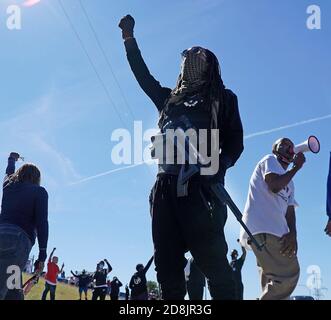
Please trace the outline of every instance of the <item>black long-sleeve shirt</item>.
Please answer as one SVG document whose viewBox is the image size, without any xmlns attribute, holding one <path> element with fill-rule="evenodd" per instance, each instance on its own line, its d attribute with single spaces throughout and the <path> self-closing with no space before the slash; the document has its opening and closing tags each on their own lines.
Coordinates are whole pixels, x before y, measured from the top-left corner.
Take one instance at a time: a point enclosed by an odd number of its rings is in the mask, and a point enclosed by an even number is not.
<svg viewBox="0 0 331 320">
<path fill-rule="evenodd" d="M 118 296 L 120 288 L 121 287 L 124 285 L 117 279 L 116 280 L 112 280 L 110 284 L 111 290 L 111 295 L 116 295 Z"/>
<path fill-rule="evenodd" d="M 146 274 L 150 267 L 153 261 L 154 257 L 152 257 L 141 271 L 137 271 L 132 277 L 130 281 L 129 286 L 131 290 L 131 297 L 135 297 L 145 292 L 147 292 L 147 283 Z"/>
<path fill-rule="evenodd" d="M 89 287 L 88 286 L 92 281 L 92 279 L 90 275 L 86 273 L 84 275 L 83 273 L 78 275 L 79 274 L 76 274 L 71 271 L 71 274 L 78 279 L 78 286 L 81 288 Z"/>
<path fill-rule="evenodd" d="M 42 187 L 31 183 L 11 182 L 10 183 L 9 176 L 15 173 L 15 159 L 9 157 L 6 172 L 7 177 L 5 179 L 3 186 L 3 194 L 0 218 L 0 224 L 11 224 L 19 227 L 27 233 L 33 245 L 37 236 L 40 251 L 38 261 L 45 261 L 47 254 L 46 252 L 48 239 L 48 192 Z"/>
<path fill-rule="evenodd" d="M 238 107 L 237 97 L 231 90 L 225 89 L 225 96 L 227 108 L 221 112 L 220 112 L 218 121 L 219 125 L 219 140 L 222 151 L 220 158 L 221 163 L 227 168 L 233 166 L 239 158 L 244 149 L 243 142 L 243 130 Z M 170 88 L 164 87 L 151 75 L 144 61 L 135 39 L 134 38 L 130 38 L 125 41 L 125 46 L 129 63 L 137 81 L 142 89 L 150 97 L 160 113 L 162 111 L 172 91 Z"/>
<path fill-rule="evenodd" d="M 106 260 L 107 268 L 108 269 L 97 270 L 94 275 L 93 279 L 95 280 L 95 287 L 107 287 L 107 276 L 112 270 L 112 268 L 110 264 Z"/>
</svg>

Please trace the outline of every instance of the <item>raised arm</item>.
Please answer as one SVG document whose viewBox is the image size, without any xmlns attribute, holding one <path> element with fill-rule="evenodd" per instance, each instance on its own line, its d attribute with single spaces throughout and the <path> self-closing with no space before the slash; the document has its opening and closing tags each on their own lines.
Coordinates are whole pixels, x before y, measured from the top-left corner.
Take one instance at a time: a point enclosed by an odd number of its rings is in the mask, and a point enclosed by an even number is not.
<svg viewBox="0 0 331 320">
<path fill-rule="evenodd" d="M 244 247 L 240 247 L 242 248 L 242 254 L 240 258 L 241 261 L 244 262 L 246 258 L 247 252 L 245 248 Z"/>
<path fill-rule="evenodd" d="M 107 259 L 104 259 L 104 260 L 107 265 L 107 274 L 111 272 L 112 270 L 112 268 L 110 264 Z"/>
<path fill-rule="evenodd" d="M 77 274 L 73 273 L 72 269 L 71 271 L 70 271 L 73 276 L 77 278 L 79 278 L 79 276 Z"/>
<path fill-rule="evenodd" d="M 57 248 L 53 248 L 53 249 L 49 257 L 48 262 L 51 262 L 53 255 L 56 249 Z"/>
<path fill-rule="evenodd" d="M 134 37 L 134 30 L 135 22 L 132 16 L 128 15 L 121 19 L 119 26 L 122 30 L 122 37 L 124 40 L 127 56 L 128 61 L 137 81 L 142 89 L 146 93 L 156 106 L 159 111 L 162 110 L 165 101 L 171 93 L 171 89 L 163 87 L 160 84 L 150 73 L 146 65 L 139 49 L 136 41 Z"/>
<path fill-rule="evenodd" d="M 144 268 L 144 271 L 142 272 L 146 273 L 147 273 L 147 272 L 149 269 L 154 259 L 154 256 L 152 256 L 150 260 L 148 262 Z"/>
<path fill-rule="evenodd" d="M 15 165 L 17 161 L 20 157 L 20 155 L 19 154 L 15 152 L 11 152 L 8 158 L 8 162 L 6 170 L 6 174 L 4 179 L 4 183 L 3 186 L 5 186 L 8 178 L 9 177 L 13 174 L 15 173 Z"/>
<path fill-rule="evenodd" d="M 298 171 L 302 168 L 304 163 L 305 163 L 305 157 L 302 153 L 298 153 L 294 159 L 293 163 L 293 167 L 284 174 L 283 175 L 279 175 L 274 173 L 270 173 L 265 176 L 265 181 L 267 184 L 269 188 L 273 193 L 277 193 L 286 187 L 290 182 Z"/>
</svg>

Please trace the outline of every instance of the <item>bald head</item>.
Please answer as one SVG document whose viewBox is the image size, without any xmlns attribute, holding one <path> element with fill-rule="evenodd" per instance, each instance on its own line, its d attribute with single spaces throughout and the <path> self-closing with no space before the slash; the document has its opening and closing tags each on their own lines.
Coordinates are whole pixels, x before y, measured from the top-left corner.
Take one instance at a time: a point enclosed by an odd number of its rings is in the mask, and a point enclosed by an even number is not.
<svg viewBox="0 0 331 320">
<path fill-rule="evenodd" d="M 274 143 L 272 147 L 272 152 L 277 156 L 279 160 L 288 164 L 292 162 L 295 154 L 294 151 L 294 143 L 288 138 L 281 138 L 274 142 Z"/>
</svg>

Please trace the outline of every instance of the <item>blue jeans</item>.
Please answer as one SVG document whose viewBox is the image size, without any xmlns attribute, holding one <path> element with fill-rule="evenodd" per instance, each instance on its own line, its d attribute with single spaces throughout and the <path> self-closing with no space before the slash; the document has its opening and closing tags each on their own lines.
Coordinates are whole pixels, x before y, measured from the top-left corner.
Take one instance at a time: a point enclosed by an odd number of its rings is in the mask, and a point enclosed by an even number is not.
<svg viewBox="0 0 331 320">
<path fill-rule="evenodd" d="M 12 289 L 8 288 L 8 285 L 13 283 L 10 278 L 14 277 L 10 268 L 12 266 L 18 267 L 20 271 L 20 284 L 22 279 L 21 272 L 25 267 L 28 260 L 32 245 L 31 241 L 26 233 L 22 229 L 15 225 L 5 224 L 0 224 L 0 300 L 23 300 L 24 296 L 20 285 L 18 289 Z"/>
</svg>

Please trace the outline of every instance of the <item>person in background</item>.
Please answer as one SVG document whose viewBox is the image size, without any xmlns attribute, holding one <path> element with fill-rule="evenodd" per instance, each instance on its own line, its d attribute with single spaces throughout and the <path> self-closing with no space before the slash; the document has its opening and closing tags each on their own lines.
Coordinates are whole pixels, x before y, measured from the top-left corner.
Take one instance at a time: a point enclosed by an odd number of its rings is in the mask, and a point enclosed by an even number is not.
<svg viewBox="0 0 331 320">
<path fill-rule="evenodd" d="M 107 283 L 107 289 L 106 298 L 108 295 L 111 301 L 111 282 L 108 278 Z"/>
<path fill-rule="evenodd" d="M 154 255 L 148 262 L 144 268 L 143 264 L 138 264 L 136 267 L 137 272 L 133 275 L 130 281 L 129 286 L 131 290 L 131 300 L 148 300 L 148 294 L 147 285 L 146 274 L 150 267 L 153 261 L 154 257 Z"/>
<path fill-rule="evenodd" d="M 14 288 L 8 288 L 7 283 L 8 277 L 13 275 L 6 273 L 9 266 L 18 266 L 22 271 L 27 262 L 31 250 L 37 237 L 39 246 L 39 253 L 38 260 L 36 260 L 37 272 L 42 272 L 47 255 L 48 229 L 48 194 L 44 187 L 40 187 L 41 179 L 41 174 L 39 169 L 33 164 L 25 164 L 15 172 L 15 166 L 20 157 L 19 153 L 13 152 L 9 155 L 5 179 L 3 185 L 3 191 L 0 218 L 0 300 L 23 300 L 24 296 L 21 288 L 22 280 L 15 284 Z M 19 278 L 22 278 L 20 273 Z"/>
<path fill-rule="evenodd" d="M 230 267 L 232 268 L 233 274 L 233 278 L 235 282 L 236 298 L 236 300 L 243 300 L 244 287 L 242 281 L 242 276 L 241 274 L 242 268 L 246 258 L 246 250 L 243 246 L 242 249 L 242 254 L 240 258 L 238 259 L 239 254 L 237 250 L 233 250 L 231 253 L 231 258 Z"/>
<path fill-rule="evenodd" d="M 86 300 L 88 300 L 88 296 L 87 295 L 88 291 L 88 287 L 89 285 L 92 281 L 91 276 L 88 274 L 87 273 L 85 269 L 84 269 L 81 274 L 73 273 L 73 271 L 71 271 L 71 273 L 74 277 L 78 279 L 79 296 L 79 300 L 82 300 L 82 294 L 84 291 L 85 299 Z"/>
<path fill-rule="evenodd" d="M 110 284 L 111 289 L 111 293 L 110 294 L 111 300 L 117 300 L 119 299 L 120 287 L 124 286 L 123 285 L 120 280 L 116 277 L 113 277 L 113 279 Z"/>
<path fill-rule="evenodd" d="M 252 175 L 249 185 L 248 197 L 244 211 L 243 220 L 259 243 L 264 245 L 262 250 L 258 250 L 251 242 L 246 232 L 241 228 L 240 237 L 241 245 L 253 249 L 256 256 L 261 278 L 262 293 L 260 297 L 261 300 L 287 300 L 296 288 L 300 274 L 300 268 L 297 256 L 298 245 L 297 241 L 296 218 L 295 209 L 298 205 L 295 199 L 295 188 L 292 180 L 302 168 L 306 160 L 303 153 L 295 154 L 293 142 L 287 138 L 280 138 L 272 145 L 272 154 L 267 155 L 259 161 Z"/>
<path fill-rule="evenodd" d="M 128 285 L 126 285 L 125 288 L 125 299 L 126 301 L 130 300 L 130 291 Z"/>
<path fill-rule="evenodd" d="M 94 282 L 95 281 L 94 285 L 94 289 L 92 297 L 92 300 L 96 300 L 100 299 L 101 300 L 105 300 L 107 293 L 107 289 L 108 287 L 107 282 L 107 278 L 108 274 L 112 271 L 112 268 L 107 259 L 103 259 L 105 260 L 101 261 L 97 264 L 97 268 L 93 278 Z M 104 268 L 106 262 L 108 268 Z"/>
<path fill-rule="evenodd" d="M 45 278 L 45 288 L 42 295 L 42 300 L 46 300 L 48 292 L 50 292 L 50 300 L 55 300 L 55 298 L 57 282 L 58 275 L 62 273 L 63 272 L 64 264 L 62 264 L 61 270 L 59 269 L 58 264 L 58 257 L 54 256 L 53 255 L 56 249 L 55 247 L 52 251 L 48 261 L 47 268 L 47 272 Z"/>
<path fill-rule="evenodd" d="M 185 269 L 186 277 L 187 291 L 189 298 L 189 300 L 203 300 L 203 295 L 206 282 L 205 276 L 204 275 L 198 267 L 195 262 L 193 258 L 190 258 L 187 265 Z"/>
</svg>

